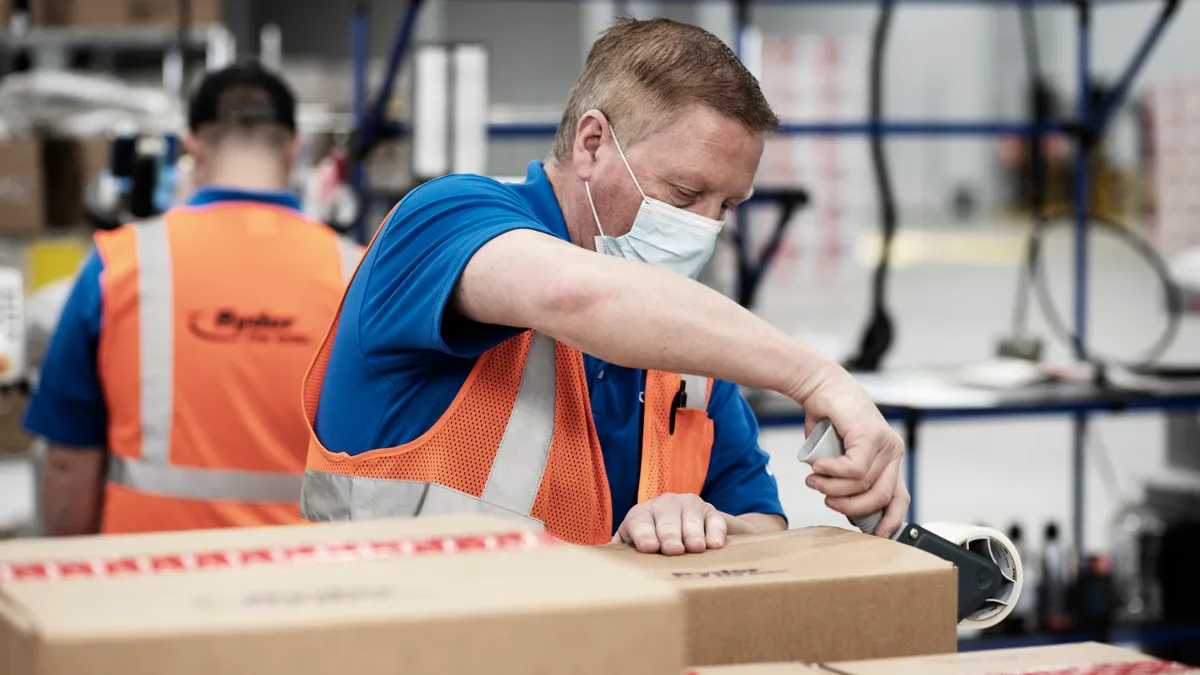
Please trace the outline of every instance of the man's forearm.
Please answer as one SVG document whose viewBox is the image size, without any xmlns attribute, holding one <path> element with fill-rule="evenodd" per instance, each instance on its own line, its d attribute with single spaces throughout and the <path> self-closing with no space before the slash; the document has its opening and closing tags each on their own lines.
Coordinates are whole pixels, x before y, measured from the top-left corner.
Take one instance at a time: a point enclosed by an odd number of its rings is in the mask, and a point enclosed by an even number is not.
<svg viewBox="0 0 1200 675">
<path fill-rule="evenodd" d="M 101 503 L 103 452 L 100 448 L 79 449 L 50 445 L 48 449 L 42 488 L 42 514 L 48 536 L 71 536 L 97 533 Z"/>
<path fill-rule="evenodd" d="M 801 399 L 833 364 L 717 292 L 687 278 L 645 264 L 598 255 L 536 232 L 523 230 L 503 234 L 480 249 L 465 270 L 456 293 L 457 308 L 470 319 L 481 322 L 532 328 L 601 359 L 627 367 L 655 369 L 701 375 L 781 392 Z"/>
</svg>

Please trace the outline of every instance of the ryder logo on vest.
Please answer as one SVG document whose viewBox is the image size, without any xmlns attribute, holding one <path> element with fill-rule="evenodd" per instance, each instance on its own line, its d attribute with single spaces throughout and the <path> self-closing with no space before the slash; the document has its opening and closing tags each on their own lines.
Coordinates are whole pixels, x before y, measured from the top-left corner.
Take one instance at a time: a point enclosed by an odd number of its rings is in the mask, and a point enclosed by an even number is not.
<svg viewBox="0 0 1200 675">
<path fill-rule="evenodd" d="M 296 318 L 292 316 L 273 314 L 267 311 L 245 312 L 227 308 L 222 308 L 214 311 L 202 310 L 192 312 L 189 316 L 188 326 L 192 334 L 206 341 L 229 343 L 241 342 L 262 343 L 277 343 L 306 345 L 312 342 L 311 337 L 296 330 Z"/>
</svg>

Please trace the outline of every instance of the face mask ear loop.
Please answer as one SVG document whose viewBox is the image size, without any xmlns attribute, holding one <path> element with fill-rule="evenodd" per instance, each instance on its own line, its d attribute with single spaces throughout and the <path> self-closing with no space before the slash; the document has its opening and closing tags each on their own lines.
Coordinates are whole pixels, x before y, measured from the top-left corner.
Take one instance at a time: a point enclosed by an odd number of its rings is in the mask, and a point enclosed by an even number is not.
<svg viewBox="0 0 1200 675">
<path fill-rule="evenodd" d="M 619 142 L 616 137 L 613 129 L 610 124 L 610 135 L 612 138 L 619 155 L 623 161 L 640 194 L 646 199 L 646 195 L 642 189 L 624 154 Z"/>
<path fill-rule="evenodd" d="M 590 190 L 590 183 L 585 180 L 585 189 L 594 218 L 601 236 L 606 236 L 603 231 L 593 199 Z"/>
</svg>

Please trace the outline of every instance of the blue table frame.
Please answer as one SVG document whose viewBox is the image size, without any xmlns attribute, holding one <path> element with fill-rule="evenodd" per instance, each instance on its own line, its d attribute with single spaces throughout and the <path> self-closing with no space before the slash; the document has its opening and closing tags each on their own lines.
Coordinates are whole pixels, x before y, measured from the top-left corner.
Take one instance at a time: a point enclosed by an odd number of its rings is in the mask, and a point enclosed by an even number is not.
<svg viewBox="0 0 1200 675">
<path fill-rule="evenodd" d="M 916 521 L 918 500 L 917 463 L 921 426 L 924 422 L 999 419 L 1036 416 L 1069 416 L 1077 418 L 1100 414 L 1117 414 L 1127 412 L 1177 412 L 1200 411 L 1200 386 L 1195 391 L 1179 392 L 1158 392 L 1086 385 L 1048 385 L 998 394 L 999 404 L 987 407 L 969 406 L 930 406 L 900 401 L 879 402 L 879 408 L 887 419 L 903 424 L 907 452 L 906 478 L 912 499 L 908 516 L 910 521 Z M 1083 552 L 1085 519 L 1084 506 L 1086 467 L 1085 456 L 1078 452 L 1073 454 L 1072 469 L 1072 532 L 1078 551 Z M 774 401 L 756 408 L 759 425 L 764 429 L 804 426 L 804 413 L 799 407 L 789 402 Z"/>
</svg>

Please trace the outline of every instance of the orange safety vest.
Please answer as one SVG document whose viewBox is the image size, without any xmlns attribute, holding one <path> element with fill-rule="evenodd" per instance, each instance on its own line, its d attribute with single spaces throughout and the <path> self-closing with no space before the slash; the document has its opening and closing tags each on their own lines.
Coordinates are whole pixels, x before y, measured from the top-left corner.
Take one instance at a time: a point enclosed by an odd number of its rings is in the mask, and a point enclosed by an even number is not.
<svg viewBox="0 0 1200 675">
<path fill-rule="evenodd" d="M 444 415 L 425 433 L 408 444 L 354 455 L 327 450 L 312 431 L 301 501 L 301 514 L 317 522 L 481 511 L 537 521 L 558 538 L 576 544 L 606 544 L 612 539 L 612 510 L 610 492 L 590 404 L 582 353 L 543 334 L 527 331 L 482 354 Z M 712 384 L 707 378 L 648 370 L 645 390 L 639 503 L 666 493 L 701 493 L 706 477 L 713 439 L 713 424 L 706 411 Z M 340 315 L 340 310 L 304 382 L 304 408 L 311 431 Z"/>
<path fill-rule="evenodd" d="M 231 203 L 198 209 L 179 208 L 155 219 L 96 234 L 95 241 L 105 267 L 101 282 L 103 305 L 97 364 L 109 414 L 108 469 L 101 528 L 104 533 L 176 530 L 300 522 L 298 505 L 307 443 L 306 425 L 293 397 L 363 249 L 324 226 L 285 209 L 257 204 Z"/>
</svg>

